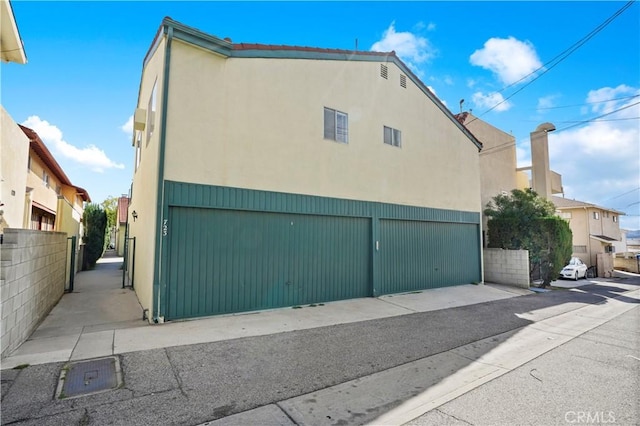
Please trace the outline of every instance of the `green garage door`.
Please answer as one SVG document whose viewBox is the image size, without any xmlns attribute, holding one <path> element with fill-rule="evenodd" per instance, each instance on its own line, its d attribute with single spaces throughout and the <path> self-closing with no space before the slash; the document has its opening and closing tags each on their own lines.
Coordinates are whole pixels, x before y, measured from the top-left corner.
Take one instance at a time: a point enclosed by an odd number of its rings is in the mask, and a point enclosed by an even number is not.
<svg viewBox="0 0 640 426">
<path fill-rule="evenodd" d="M 378 294 L 385 294 L 434 288 L 476 282 L 480 282 L 480 262 L 478 225 L 472 224 L 402 220 L 387 220 L 380 220 L 380 281 Z"/>
<path fill-rule="evenodd" d="M 264 309 L 370 296 L 371 244 L 371 220 L 366 218 L 308 215 L 180 207 L 169 207 L 167 280 L 168 298 L 168 319 L 175 319 Z"/>
</svg>

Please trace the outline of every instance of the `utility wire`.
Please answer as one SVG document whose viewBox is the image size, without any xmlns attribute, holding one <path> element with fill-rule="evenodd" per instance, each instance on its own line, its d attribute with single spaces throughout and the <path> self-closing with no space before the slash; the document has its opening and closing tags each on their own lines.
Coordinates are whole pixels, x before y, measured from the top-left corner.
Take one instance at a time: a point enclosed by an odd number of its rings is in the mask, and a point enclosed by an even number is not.
<svg viewBox="0 0 640 426">
<path fill-rule="evenodd" d="M 541 70 L 544 70 L 535 76 L 524 85 L 507 97 L 469 122 L 472 122 L 496 108 L 523 90 L 563 61 L 574 52 L 585 44 L 598 33 L 601 31 L 626 10 L 633 5 L 634 0 L 631 0 L 620 9 L 580 40 L 547 62 L 537 69 L 526 75 L 517 81 L 494 93 L 499 93 L 527 79 Z M 545 68 L 548 64 L 553 64 L 546 68 Z"/>
<path fill-rule="evenodd" d="M 626 106 L 599 116 L 590 119 L 579 121 L 574 121 L 576 124 L 563 128 L 553 131 L 556 133 L 573 128 L 574 127 L 591 122 L 608 121 L 606 120 L 600 120 L 600 118 L 610 115 L 634 106 L 640 104 L 640 101 Z M 480 154 L 481 156 L 495 153 L 499 149 L 500 151 L 509 147 L 516 145 L 516 142 L 507 142 L 481 151 Z"/>
<path fill-rule="evenodd" d="M 560 106 L 546 107 L 534 107 L 536 108 L 531 107 L 526 109 L 533 110 L 543 110 L 558 109 L 578 107 L 595 104 L 604 103 L 623 100 L 632 99 L 640 96 L 640 93 L 635 95 L 627 96 L 618 98 L 614 98 L 606 100 L 596 101 L 590 102 L 586 102 L 582 104 L 577 104 Z"/>
<path fill-rule="evenodd" d="M 604 200 L 605 201 L 616 199 L 629 194 L 636 191 L 640 190 L 640 186 L 628 191 L 621 194 Z"/>
<path fill-rule="evenodd" d="M 632 107 L 640 104 L 640 102 L 636 102 L 636 103 L 625 106 L 615 110 L 587 120 L 579 121 L 577 123 L 561 129 L 556 130 L 556 132 L 559 132 L 567 130 L 577 126 L 591 122 L 596 121 L 601 118 L 621 111 Z"/>
</svg>

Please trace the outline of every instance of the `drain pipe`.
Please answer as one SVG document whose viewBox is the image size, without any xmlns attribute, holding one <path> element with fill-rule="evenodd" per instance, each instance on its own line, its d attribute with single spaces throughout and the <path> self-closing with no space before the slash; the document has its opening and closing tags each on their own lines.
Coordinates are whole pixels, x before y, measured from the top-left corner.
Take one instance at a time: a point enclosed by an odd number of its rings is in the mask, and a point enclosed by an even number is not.
<svg viewBox="0 0 640 426">
<path fill-rule="evenodd" d="M 172 41 L 174 28 L 172 22 L 165 22 L 167 38 L 166 40 L 164 70 L 162 89 L 162 104 L 159 140 L 158 163 L 157 191 L 156 208 L 156 225 L 155 270 L 154 288 L 156 299 L 153 308 L 153 323 L 164 323 L 164 318 L 161 314 L 161 294 L 164 290 L 162 284 L 164 279 L 163 274 L 163 251 L 165 244 L 165 235 L 161 231 L 163 228 L 163 222 L 169 215 L 165 212 L 164 189 L 164 173 L 166 141 L 167 111 L 168 106 L 169 86 Z"/>
</svg>

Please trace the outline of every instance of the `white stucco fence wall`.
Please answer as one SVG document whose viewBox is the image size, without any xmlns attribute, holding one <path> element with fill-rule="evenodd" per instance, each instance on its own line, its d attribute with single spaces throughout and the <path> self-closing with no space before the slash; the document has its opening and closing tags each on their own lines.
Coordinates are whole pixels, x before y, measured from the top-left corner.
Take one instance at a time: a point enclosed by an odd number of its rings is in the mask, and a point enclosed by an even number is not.
<svg viewBox="0 0 640 426">
<path fill-rule="evenodd" d="M 64 293 L 67 243 L 67 233 L 37 231 L 21 229 L 5 229 L 3 242 L 0 248 L 1 267 L 0 272 L 1 358 L 4 358 L 25 341 L 44 318 L 58 302 Z"/>
<path fill-rule="evenodd" d="M 492 283 L 508 285 L 521 288 L 529 289 L 529 259 L 528 250 L 508 250 L 493 248 L 485 248 L 483 251 L 484 267 L 484 279 L 485 283 Z"/>
</svg>

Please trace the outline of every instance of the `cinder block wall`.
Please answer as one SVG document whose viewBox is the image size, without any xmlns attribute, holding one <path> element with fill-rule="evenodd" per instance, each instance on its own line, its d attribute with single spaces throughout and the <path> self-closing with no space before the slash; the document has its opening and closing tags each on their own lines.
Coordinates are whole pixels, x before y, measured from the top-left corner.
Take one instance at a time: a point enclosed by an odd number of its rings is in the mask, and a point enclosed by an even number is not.
<svg viewBox="0 0 640 426">
<path fill-rule="evenodd" d="M 514 286 L 529 289 L 529 261 L 528 250 L 508 250 L 492 248 L 486 248 L 483 250 L 484 268 L 484 281 L 487 283 L 494 283 Z"/>
<path fill-rule="evenodd" d="M 620 270 L 635 273 L 640 273 L 639 262 L 635 257 L 627 257 L 625 258 L 616 256 L 614 259 L 614 267 L 616 270 Z"/>
<path fill-rule="evenodd" d="M 65 276 L 67 241 L 67 233 L 37 231 L 21 229 L 5 229 L 3 243 L 0 247 L 1 268 L 0 272 L 1 350 L 1 357 L 4 358 L 26 340 L 38 325 L 62 297 L 65 287 Z"/>
</svg>

